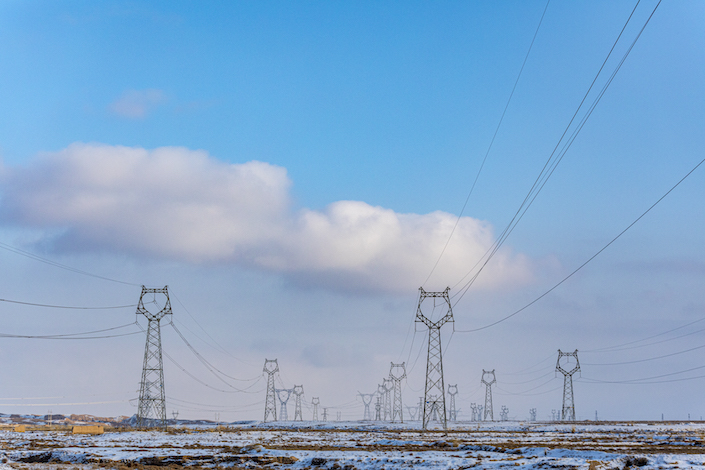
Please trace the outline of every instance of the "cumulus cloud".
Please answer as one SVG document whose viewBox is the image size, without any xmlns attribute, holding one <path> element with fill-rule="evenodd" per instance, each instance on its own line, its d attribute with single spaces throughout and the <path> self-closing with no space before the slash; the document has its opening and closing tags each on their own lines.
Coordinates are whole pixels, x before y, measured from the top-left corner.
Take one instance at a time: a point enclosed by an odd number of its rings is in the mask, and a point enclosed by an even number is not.
<svg viewBox="0 0 705 470">
<path fill-rule="evenodd" d="M 322 211 L 292 208 L 290 197 L 291 183 L 284 168 L 258 161 L 232 165 L 214 159 L 204 151 L 175 147 L 152 149 L 77 143 L 59 152 L 40 155 L 29 167 L 5 169 L 0 217 L 3 222 L 46 231 L 46 241 L 57 250 L 72 251 L 101 250 L 196 263 L 229 263 L 285 274 L 292 282 L 351 290 L 403 291 L 416 288 L 424 281 L 446 241 L 458 217 L 447 213 L 403 214 L 357 201 L 337 201 Z M 438 289 L 458 282 L 494 242 L 490 224 L 468 217 L 462 217 L 434 277 Z M 485 288 L 525 283 L 532 278 L 532 264 L 527 257 L 501 249 L 476 285 Z"/>
<path fill-rule="evenodd" d="M 131 119 L 143 119 L 158 106 L 166 102 L 167 99 L 163 91 L 158 89 L 148 89 L 144 90 L 127 90 L 115 101 L 109 105 L 108 109 L 113 113 L 119 116 Z"/>
</svg>

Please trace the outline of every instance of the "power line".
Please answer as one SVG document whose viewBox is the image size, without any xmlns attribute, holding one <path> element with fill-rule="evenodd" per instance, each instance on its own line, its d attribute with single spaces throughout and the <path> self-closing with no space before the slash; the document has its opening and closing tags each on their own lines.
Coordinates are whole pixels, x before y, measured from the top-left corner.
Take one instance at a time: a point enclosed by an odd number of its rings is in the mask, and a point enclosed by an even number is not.
<svg viewBox="0 0 705 470">
<path fill-rule="evenodd" d="M 185 311 L 191 318 L 196 324 L 207 336 L 217 347 L 216 349 L 222 352 L 236 360 L 245 364 L 252 366 L 241 359 L 236 357 L 229 352 L 212 337 L 190 312 L 186 307 L 180 300 L 172 291 L 172 294 L 176 299 Z M 196 333 L 191 330 L 187 326 L 182 323 L 182 325 L 190 331 L 195 336 L 203 341 L 207 344 L 209 343 L 201 339 Z M 240 380 L 239 378 L 234 380 Z"/>
<path fill-rule="evenodd" d="M 533 203 L 563 158 L 577 136 L 589 118 L 631 51 L 658 7 L 660 0 L 628 49 L 583 117 L 578 125 L 560 151 L 557 151 L 577 116 L 625 30 L 638 6 L 638 1 L 628 18 L 609 52 L 564 131 L 529 191 L 511 220 L 497 239 L 466 275 L 456 284 L 454 288 L 473 272 L 476 267 L 480 265 L 477 271 L 454 296 L 459 296 L 454 305 L 460 301 L 521 220 Z"/>
<path fill-rule="evenodd" d="M 649 358 L 629 361 L 610 363 L 586 363 L 583 365 L 598 366 L 607 366 L 622 365 L 653 361 L 682 354 L 696 350 L 700 349 L 705 348 L 705 345 L 701 345 L 699 346 L 676 352 L 658 356 Z"/>
<path fill-rule="evenodd" d="M 620 381 L 609 381 L 594 379 L 583 377 L 580 379 L 583 381 L 598 383 L 629 384 L 656 383 L 665 383 L 660 381 L 651 382 L 651 380 L 656 379 L 682 374 L 688 372 L 705 368 L 705 365 L 683 370 L 676 372 L 658 375 L 649 377 Z M 701 377 L 692 377 L 691 378 L 677 379 L 672 380 L 674 381 L 689 380 Z"/>
<path fill-rule="evenodd" d="M 573 271 L 548 290 L 532 301 L 514 312 L 490 324 L 478 328 L 467 330 L 454 330 L 457 332 L 468 333 L 483 330 L 499 324 L 520 313 L 537 302 L 550 293 L 574 275 L 604 251 L 639 221 L 675 189 L 698 168 L 705 162 L 704 158 L 663 195 L 640 215 L 617 235 L 593 255 Z"/>
<path fill-rule="evenodd" d="M 14 253 L 55 267 L 76 273 L 112 282 L 134 286 L 141 286 L 141 284 L 133 283 L 98 275 L 54 261 L 12 246 L 6 243 L 0 242 L 0 248 L 1 248 Z"/>
<path fill-rule="evenodd" d="M 86 335 L 111 331 L 138 324 L 135 322 L 127 324 L 109 328 L 78 333 L 50 335 L 20 335 L 4 333 L 0 333 L 0 337 L 5 338 L 37 339 L 48 339 L 71 340 L 98 339 L 111 338 L 139 334 L 139 331 L 121 334 L 113 335 L 89 336 L 82 336 Z"/>
<path fill-rule="evenodd" d="M 244 389 L 236 388 L 222 378 L 217 374 L 236 380 L 241 380 L 226 374 L 214 366 L 201 355 L 187 340 L 173 322 L 170 322 L 169 325 L 177 332 L 178 336 L 182 339 L 189 349 L 208 370 L 217 378 L 229 387 L 236 391 L 246 393 L 253 393 L 247 391 L 259 382 L 258 378 L 252 379 L 247 379 L 247 381 L 254 380 L 258 380 Z"/>
<path fill-rule="evenodd" d="M 40 307 L 53 308 L 64 309 L 87 310 L 103 310 L 112 309 L 133 308 L 138 304 L 134 304 L 115 306 L 93 307 L 68 306 L 65 306 L 49 304 L 34 303 L 14 300 L 6 299 L 0 299 L 0 302 L 3 302 L 17 304 Z"/>
<path fill-rule="evenodd" d="M 489 154 L 492 148 L 509 106 L 525 67 L 549 5 L 550 0 L 548 0 L 542 14 L 524 59 L 517 77 L 515 81 L 498 123 L 485 154 L 479 169 L 472 184 L 469 192 L 448 238 L 431 271 L 423 284 L 426 284 L 433 274 L 445 252 L 466 208 L 487 160 Z"/>
<path fill-rule="evenodd" d="M 599 352 L 609 352 L 620 351 L 626 349 L 634 349 L 632 348 L 622 348 L 623 346 L 627 346 L 652 339 L 687 327 L 699 322 L 705 320 L 705 316 L 681 326 L 644 338 L 613 346 L 583 351 L 588 353 Z M 705 329 L 701 329 L 694 332 L 690 332 L 684 335 L 679 336 L 662 341 L 641 346 L 637 346 L 635 348 L 647 346 L 653 344 L 658 344 L 662 342 L 669 341 L 693 334 L 701 331 L 705 331 Z"/>
</svg>

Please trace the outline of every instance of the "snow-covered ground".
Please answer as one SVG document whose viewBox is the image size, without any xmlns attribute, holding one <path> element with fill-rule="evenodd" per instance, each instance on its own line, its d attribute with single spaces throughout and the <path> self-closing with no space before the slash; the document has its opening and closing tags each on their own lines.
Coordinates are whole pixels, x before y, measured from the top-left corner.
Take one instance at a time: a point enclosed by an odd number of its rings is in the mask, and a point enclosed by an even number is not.
<svg viewBox="0 0 705 470">
<path fill-rule="evenodd" d="M 0 470 L 6 465 L 16 468 L 80 468 L 87 469 L 125 465 L 135 468 L 146 466 L 161 466 L 205 468 L 378 469 L 413 468 L 433 469 L 498 468 L 517 467 L 531 469 L 571 468 L 595 470 L 634 467 L 653 469 L 705 467 L 705 423 L 632 423 L 574 424 L 509 422 L 499 423 L 453 423 L 447 432 L 437 429 L 421 433 L 418 423 L 398 424 L 359 422 L 289 422 L 263 423 L 255 422 L 219 428 L 178 428 L 168 431 L 123 431 L 91 436 L 52 431 L 0 432 L 1 459 Z"/>
</svg>

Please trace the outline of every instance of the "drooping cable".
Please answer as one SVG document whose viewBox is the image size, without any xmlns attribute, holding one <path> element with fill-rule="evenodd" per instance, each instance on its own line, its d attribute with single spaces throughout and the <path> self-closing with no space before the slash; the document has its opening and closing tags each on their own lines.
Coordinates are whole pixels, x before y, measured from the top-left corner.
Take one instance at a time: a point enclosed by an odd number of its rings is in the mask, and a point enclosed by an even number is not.
<svg viewBox="0 0 705 470">
<path fill-rule="evenodd" d="M 613 45 L 572 117 L 532 186 L 512 218 L 500 235 L 471 269 L 454 287 L 460 284 L 475 271 L 468 281 L 459 289 L 453 297 L 459 296 L 454 305 L 461 300 L 484 269 L 519 223 L 538 196 L 579 133 L 582 129 L 618 72 L 653 16 L 661 1 L 656 5 L 648 18 L 597 96 L 580 121 L 578 125 L 568 139 L 564 142 L 565 138 L 607 63 L 640 3 L 638 0 Z M 562 144 L 562 149 L 558 151 Z"/>
<path fill-rule="evenodd" d="M 47 335 L 21 335 L 4 333 L 0 333 L 1 338 L 39 339 L 71 340 L 101 339 L 119 337 L 132 335 L 141 333 L 138 331 L 121 334 L 111 335 L 89 336 L 85 336 L 124 328 L 138 324 L 135 322 L 131 323 L 109 328 L 85 332 L 65 334 Z"/>
<path fill-rule="evenodd" d="M 206 368 L 217 378 L 234 390 L 245 393 L 252 393 L 247 391 L 258 383 L 262 377 L 261 373 L 259 376 L 249 379 L 239 379 L 231 376 L 223 372 L 208 361 L 197 351 L 195 349 L 179 330 L 173 322 L 167 323 L 176 331 L 178 335 L 187 346 L 189 349 Z M 221 375 L 234 380 L 245 381 L 250 381 L 255 380 L 255 382 L 248 386 L 242 389 L 233 386 L 222 378 Z"/>
<path fill-rule="evenodd" d="M 72 306 L 66 306 L 49 304 L 45 304 L 28 302 L 6 299 L 0 299 L 0 302 L 10 303 L 23 305 L 40 307 L 49 308 L 66 309 L 81 310 L 105 310 L 114 309 L 131 308 L 135 308 L 138 304 L 134 304 L 115 306 L 92 307 Z"/>
<path fill-rule="evenodd" d="M 135 286 L 141 286 L 141 284 L 133 283 L 119 280 L 99 275 L 50 260 L 2 242 L 0 242 L 0 248 L 20 255 L 55 267 L 91 277 L 121 284 Z"/>
<path fill-rule="evenodd" d="M 489 328 L 505 321 L 511 318 L 525 310 L 537 302 L 550 293 L 569 279 L 603 252 L 632 227 L 637 223 L 683 182 L 687 178 L 705 162 L 705 158 L 696 165 L 684 176 L 655 202 L 618 234 L 599 250 L 564 278 L 548 290 L 535 299 L 516 311 L 496 321 L 485 326 L 468 330 L 456 330 L 454 331 L 465 333 L 483 330 Z"/>
<path fill-rule="evenodd" d="M 463 215 L 480 176 L 483 170 L 488 157 L 491 150 L 515 92 L 532 49 L 548 8 L 550 0 L 547 0 L 546 4 L 526 54 L 523 61 L 519 72 L 495 130 L 478 171 L 475 177 L 468 194 L 459 214 L 442 250 L 437 259 L 428 276 L 422 285 L 425 285 L 429 280 L 437 267 L 445 252 L 452 238 Z"/>
</svg>

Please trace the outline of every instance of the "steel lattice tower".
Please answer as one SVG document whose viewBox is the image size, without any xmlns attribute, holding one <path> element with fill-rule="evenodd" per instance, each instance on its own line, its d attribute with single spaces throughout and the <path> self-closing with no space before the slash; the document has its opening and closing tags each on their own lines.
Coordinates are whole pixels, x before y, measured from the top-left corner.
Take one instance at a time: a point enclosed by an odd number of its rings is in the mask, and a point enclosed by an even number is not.
<svg viewBox="0 0 705 470">
<path fill-rule="evenodd" d="M 477 409 L 477 405 L 475 403 L 471 403 L 470 407 L 471 409 L 471 421 L 478 421 Z"/>
<path fill-rule="evenodd" d="M 268 417 L 271 417 L 271 420 L 276 421 L 277 417 L 276 409 L 275 374 L 279 371 L 277 359 L 271 360 L 265 359 L 263 370 L 263 373 L 268 373 L 264 418 L 264 422 L 268 421 Z"/>
<path fill-rule="evenodd" d="M 364 406 L 363 421 L 371 421 L 371 416 L 370 405 L 372 401 L 376 394 L 365 394 L 358 392 L 358 394 L 361 398 Z"/>
<path fill-rule="evenodd" d="M 375 421 L 381 421 L 382 419 L 382 402 L 383 396 L 378 394 L 376 397 L 375 410 Z"/>
<path fill-rule="evenodd" d="M 408 406 L 405 406 L 407 410 L 407 414 L 409 415 L 409 420 L 411 421 L 415 421 L 416 419 L 416 415 L 418 408 L 416 407 L 410 406 L 406 405 Z"/>
<path fill-rule="evenodd" d="M 401 380 L 407 377 L 405 366 L 405 361 L 400 364 L 391 363 L 389 376 L 392 383 L 393 397 L 393 403 L 391 417 L 391 421 L 394 422 L 398 416 L 399 422 L 403 423 L 403 408 L 402 399 Z"/>
<path fill-rule="evenodd" d="M 493 409 L 492 398 L 491 385 L 496 383 L 495 370 L 490 371 L 486 371 L 483 369 L 482 379 L 481 382 L 486 385 L 486 389 L 484 411 L 484 420 L 486 421 L 489 415 L 490 420 L 493 421 Z M 488 379 L 491 375 L 491 380 Z"/>
<path fill-rule="evenodd" d="M 303 421 L 302 414 L 302 397 L 304 392 L 303 385 L 294 385 L 292 391 L 295 396 L 295 412 L 294 421 Z"/>
<path fill-rule="evenodd" d="M 294 390 L 295 389 L 276 389 L 276 394 L 280 401 L 281 406 L 280 411 L 280 415 L 279 419 L 282 421 L 288 421 L 288 417 L 287 404 Z M 286 394 L 285 398 L 281 398 L 283 393 Z"/>
<path fill-rule="evenodd" d="M 166 410 L 162 354 L 160 325 L 160 321 L 164 316 L 172 314 L 167 285 L 163 288 L 147 288 L 143 285 L 136 312 L 145 316 L 148 320 L 145 349 L 137 415 L 137 427 L 143 427 L 158 426 L 166 429 Z M 156 297 L 158 293 L 165 297 L 164 307 L 154 313 L 144 306 L 145 295 L 153 294 L 153 303 L 157 306 Z"/>
<path fill-rule="evenodd" d="M 448 395 L 450 396 L 449 419 L 453 422 L 457 421 L 456 399 L 455 398 L 458 392 L 457 388 L 457 384 L 455 385 L 448 385 Z"/>
<path fill-rule="evenodd" d="M 501 406 L 500 417 L 501 421 L 507 421 L 508 419 L 509 408 L 504 405 Z"/>
<path fill-rule="evenodd" d="M 556 371 L 560 372 L 564 375 L 563 402 L 561 416 L 561 421 L 575 421 L 575 412 L 572 377 L 574 373 L 580 370 L 577 348 L 573 353 L 565 353 L 558 349 L 558 357 L 556 365 Z M 574 368 L 567 370 L 561 366 L 561 357 L 566 357 L 567 359 L 565 363 L 566 366 L 570 365 L 570 358 L 574 358 L 575 360 Z"/>
<path fill-rule="evenodd" d="M 429 328 L 427 362 L 422 421 L 422 428 L 426 430 L 430 419 L 436 409 L 442 420 L 443 429 L 447 429 L 444 378 L 443 374 L 441 340 L 441 328 L 445 323 L 454 321 L 449 296 L 449 286 L 442 292 L 426 292 L 423 288 L 419 288 L 420 294 L 416 317 L 416 322 L 423 322 Z M 435 299 L 441 299 L 447 306 L 447 310 L 441 318 L 435 321 L 423 314 L 421 307 L 423 302 L 427 298 L 433 298 L 435 307 Z M 436 396 L 435 400 L 429 401 L 432 395 Z"/>
<path fill-rule="evenodd" d="M 532 408 L 529 410 L 530 414 L 530 421 L 536 421 L 536 416 L 537 412 L 536 408 Z"/>
<path fill-rule="evenodd" d="M 394 388 L 393 380 L 386 378 L 388 379 L 383 379 L 383 383 L 385 388 L 385 409 L 384 411 L 386 420 L 391 421 L 392 419 L 392 404 L 393 406 L 392 397 L 392 392 Z"/>
<path fill-rule="evenodd" d="M 319 397 L 313 397 L 311 402 L 313 407 L 312 420 L 314 421 L 318 421 L 318 406 L 320 403 Z"/>
</svg>

